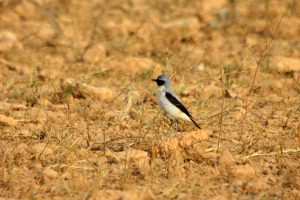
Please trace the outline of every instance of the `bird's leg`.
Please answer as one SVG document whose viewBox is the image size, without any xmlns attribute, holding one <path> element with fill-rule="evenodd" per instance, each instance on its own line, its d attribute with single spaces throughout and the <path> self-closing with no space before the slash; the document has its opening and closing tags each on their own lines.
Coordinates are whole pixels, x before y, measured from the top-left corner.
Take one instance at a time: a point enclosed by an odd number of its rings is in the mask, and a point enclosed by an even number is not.
<svg viewBox="0 0 300 200">
<path fill-rule="evenodd" d="M 181 131 L 179 127 L 179 121 L 177 120 L 175 120 L 175 127 L 177 132 L 180 132 Z"/>
<path fill-rule="evenodd" d="M 170 125 L 168 131 L 168 133 L 170 133 L 172 129 L 173 125 L 173 119 L 169 118 L 169 121 Z"/>
</svg>

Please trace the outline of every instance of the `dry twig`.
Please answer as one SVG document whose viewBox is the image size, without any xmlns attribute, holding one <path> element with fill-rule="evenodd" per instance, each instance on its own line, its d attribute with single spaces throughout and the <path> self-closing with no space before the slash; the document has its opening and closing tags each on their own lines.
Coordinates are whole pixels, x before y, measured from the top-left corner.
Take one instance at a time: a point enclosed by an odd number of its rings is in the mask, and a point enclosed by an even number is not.
<svg viewBox="0 0 300 200">
<path fill-rule="evenodd" d="M 248 155 L 242 158 L 244 159 L 245 159 L 245 160 L 250 158 L 253 157 L 265 156 L 280 155 L 288 153 L 293 153 L 300 152 L 300 148 L 296 148 L 298 149 L 291 149 L 281 150 L 277 152 L 264 153 L 256 152 L 252 154 Z"/>
<path fill-rule="evenodd" d="M 257 75 L 259 67 L 260 67 L 262 61 L 268 53 L 268 51 L 272 42 L 273 42 L 279 29 L 281 23 L 284 16 L 286 16 L 286 10 L 283 15 L 282 15 L 280 19 L 272 36 L 270 41 L 266 43 L 266 46 L 265 51 L 261 52 L 259 56 L 259 58 L 257 58 L 254 52 L 251 47 L 247 44 L 247 48 L 248 48 L 251 54 L 255 60 L 256 66 L 255 72 L 252 81 L 250 88 L 246 97 L 245 110 L 245 112 L 242 121 L 241 130 L 241 134 L 245 133 L 244 132 L 244 125 L 246 118 L 248 112 L 249 98 L 253 90 Z"/>
</svg>

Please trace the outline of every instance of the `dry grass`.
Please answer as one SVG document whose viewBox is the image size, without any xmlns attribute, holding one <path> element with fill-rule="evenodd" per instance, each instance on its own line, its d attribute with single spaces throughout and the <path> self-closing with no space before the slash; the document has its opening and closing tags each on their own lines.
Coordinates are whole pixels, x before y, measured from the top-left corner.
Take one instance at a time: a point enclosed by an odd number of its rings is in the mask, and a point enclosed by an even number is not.
<svg viewBox="0 0 300 200">
<path fill-rule="evenodd" d="M 300 63 L 300 48 L 299 44 L 300 30 L 300 4 L 294 0 L 238 1 L 215 0 L 211 1 L 103 1 L 99 0 L 81 1 L 0 1 L 0 147 L 0 198 L 9 199 L 215 199 L 300 199 L 300 154 L 299 150 L 300 134 Z M 157 88 L 150 80 L 163 72 L 170 74 L 177 92 L 202 127 L 202 131 L 196 131 L 192 124 L 180 123 L 181 133 L 175 133 L 162 113 L 158 109 L 155 93 Z"/>
</svg>

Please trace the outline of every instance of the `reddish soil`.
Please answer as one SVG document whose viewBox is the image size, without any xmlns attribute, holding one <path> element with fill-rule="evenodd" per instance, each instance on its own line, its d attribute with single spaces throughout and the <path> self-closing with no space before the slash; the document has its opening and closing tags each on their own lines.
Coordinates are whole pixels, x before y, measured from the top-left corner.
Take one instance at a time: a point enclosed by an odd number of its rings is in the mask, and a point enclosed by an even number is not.
<svg viewBox="0 0 300 200">
<path fill-rule="evenodd" d="M 300 2 L 293 0 L 237 0 L 177 0 L 173 1 L 119 0 L 114 1 L 96 0 L 77 1 L 73 0 L 5 0 L 0 2 L 0 152 L 0 199 L 191 199 L 300 199 L 300 11 Z M 162 73 L 170 74 L 174 88 L 197 122 L 203 127 L 199 131 L 193 124 L 185 122 L 179 124 L 179 131 L 169 125 L 169 121 L 156 103 L 156 84 L 150 80 Z"/>
</svg>

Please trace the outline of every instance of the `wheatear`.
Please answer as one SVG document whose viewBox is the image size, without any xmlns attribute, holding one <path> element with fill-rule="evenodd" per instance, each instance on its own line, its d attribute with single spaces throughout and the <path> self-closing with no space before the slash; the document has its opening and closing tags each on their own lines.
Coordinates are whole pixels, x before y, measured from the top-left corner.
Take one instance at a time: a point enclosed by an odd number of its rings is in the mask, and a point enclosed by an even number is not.
<svg viewBox="0 0 300 200">
<path fill-rule="evenodd" d="M 170 118 L 175 119 L 179 119 L 191 122 L 198 128 L 201 129 L 200 127 L 195 121 L 184 105 L 183 105 L 178 97 L 173 90 L 171 85 L 171 81 L 168 76 L 163 74 L 163 75 L 158 76 L 157 79 L 151 79 L 156 82 L 158 86 L 157 95 L 158 104 L 159 104 L 161 108 L 165 111 Z"/>
</svg>

